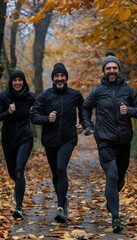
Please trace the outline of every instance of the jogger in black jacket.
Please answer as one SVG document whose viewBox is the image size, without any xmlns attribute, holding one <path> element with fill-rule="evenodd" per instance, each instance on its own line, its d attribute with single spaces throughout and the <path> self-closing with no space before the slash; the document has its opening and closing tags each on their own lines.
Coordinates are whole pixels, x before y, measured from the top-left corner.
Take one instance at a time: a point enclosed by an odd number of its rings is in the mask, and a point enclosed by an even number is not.
<svg viewBox="0 0 137 240">
<path fill-rule="evenodd" d="M 13 214 L 13 218 L 22 218 L 23 214 L 22 209 L 22 205 L 25 189 L 25 181 L 24 172 L 26 164 L 32 149 L 33 143 L 33 138 L 32 131 L 30 127 L 30 110 L 33 105 L 35 99 L 33 95 L 29 91 L 29 87 L 26 81 L 25 75 L 22 71 L 16 70 L 11 73 L 9 81 L 8 90 L 0 94 L 0 121 L 3 121 L 1 139 L 4 153 L 9 175 L 15 182 L 15 186 L 14 195 L 16 203 L 16 209 Z"/>
<path fill-rule="evenodd" d="M 31 112 L 31 119 L 32 123 L 42 125 L 42 137 L 41 135 L 42 144 L 45 148 L 49 164 L 52 172 L 53 178 L 53 184 L 57 195 L 58 201 L 58 206 L 56 215 L 55 220 L 59 222 L 66 222 L 67 218 L 67 210 L 68 200 L 67 193 L 68 189 L 67 166 L 74 148 L 77 143 L 78 138 L 76 133 L 81 133 L 83 129 L 81 123 L 82 125 L 82 108 L 83 98 L 80 92 L 77 90 L 72 89 L 67 86 L 68 73 L 65 67 L 62 63 L 56 63 L 54 67 L 51 75 L 53 82 L 53 87 L 43 91 L 37 99 Z M 79 123 L 77 123 L 77 110 L 78 108 Z"/>
<path fill-rule="evenodd" d="M 84 124 L 85 134 L 90 135 L 93 131 L 96 140 L 99 152 L 99 156 L 101 165 L 105 173 L 106 179 L 106 183 L 105 194 L 107 201 L 107 209 L 111 212 L 112 216 L 112 222 L 113 232 L 118 232 L 123 229 L 119 215 L 119 193 L 122 189 L 124 185 L 125 181 L 125 175 L 129 165 L 130 151 L 130 144 L 133 135 L 131 118 L 137 118 L 137 91 L 125 82 L 120 76 L 121 65 L 119 60 L 114 56 L 108 55 L 103 62 L 102 69 L 104 76 L 101 81 L 101 84 L 92 89 L 92 90 L 88 97 L 84 100 L 83 109 Z M 92 109 L 96 108 L 96 115 L 95 128 L 91 120 L 92 114 Z"/>
</svg>

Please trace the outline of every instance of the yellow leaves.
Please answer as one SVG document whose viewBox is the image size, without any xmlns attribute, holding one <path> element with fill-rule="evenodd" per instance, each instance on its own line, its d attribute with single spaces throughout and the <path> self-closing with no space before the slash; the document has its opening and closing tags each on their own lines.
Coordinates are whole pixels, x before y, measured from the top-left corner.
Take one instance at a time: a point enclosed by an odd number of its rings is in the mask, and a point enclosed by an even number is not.
<svg viewBox="0 0 137 240">
<path fill-rule="evenodd" d="M 38 240 L 39 238 L 36 236 L 32 234 L 29 234 L 28 237 L 30 239 Z"/>
<path fill-rule="evenodd" d="M 35 223 L 34 221 L 30 221 L 29 220 L 28 225 L 31 225 Z"/>
<path fill-rule="evenodd" d="M 78 235 L 84 234 L 83 235 L 85 234 L 85 231 L 77 229 L 73 229 L 75 230 L 72 230 L 71 234 L 72 232 L 72 234 L 77 236 Z"/>
<path fill-rule="evenodd" d="M 86 231 L 79 229 L 81 230 L 77 229 L 73 229 L 75 230 L 72 230 L 70 236 L 71 236 L 75 239 L 95 239 L 99 237 L 99 234 L 91 233 L 87 233 Z"/>
<path fill-rule="evenodd" d="M 52 0 L 48 0 L 44 6 L 43 9 L 44 10 L 48 11 L 53 9 L 59 5 L 59 2 L 57 1 Z"/>
<path fill-rule="evenodd" d="M 43 17 L 44 19 L 46 15 L 45 14 L 43 10 L 40 11 L 32 17 L 29 17 L 28 20 L 30 23 L 38 23 Z"/>
<path fill-rule="evenodd" d="M 128 20 L 131 15 L 131 10 L 129 6 L 128 7 L 123 5 L 121 5 L 116 2 L 116 3 L 113 4 L 108 7 L 107 7 L 101 11 L 103 15 L 107 15 L 109 18 L 109 16 L 114 17 L 114 14 L 117 14 L 117 16 L 120 21 L 124 21 Z"/>
<path fill-rule="evenodd" d="M 56 231 L 60 229 L 60 227 L 61 226 L 57 225 L 54 230 Z"/>
<path fill-rule="evenodd" d="M 5 203 L 4 201 L 1 205 L 4 207 L 9 207 L 10 205 L 10 203 L 9 203 L 5 201 Z"/>
<path fill-rule="evenodd" d="M 28 236 L 27 236 L 23 234 L 16 236 L 12 236 L 12 239 L 16 240 L 23 239 L 27 239 L 25 238 L 29 239 L 38 240 L 44 239 L 44 237 L 46 236 L 42 235 L 38 237 L 36 235 L 32 234 L 28 234 Z"/>
<path fill-rule="evenodd" d="M 119 18 L 121 21 L 125 21 L 129 19 L 127 18 L 129 18 L 131 14 L 131 10 L 128 8 L 120 7 L 119 10 Z"/>
<path fill-rule="evenodd" d="M 106 0 L 98 0 L 96 1 L 98 5 L 96 10 L 98 11 L 102 9 L 106 6 Z"/>
<path fill-rule="evenodd" d="M 131 6 L 130 5 L 130 10 L 134 12 L 137 12 L 137 5 L 135 4 Z"/>
<path fill-rule="evenodd" d="M 91 151 L 97 159 L 97 150 L 94 139 L 86 139 L 81 138 L 78 147 L 74 151 L 69 171 L 69 177 L 71 181 L 69 195 L 71 200 L 69 207 L 69 219 L 68 224 L 63 225 L 58 223 L 52 222 L 54 218 L 55 208 L 54 202 L 55 198 L 55 193 L 53 192 L 53 188 L 50 188 L 51 184 L 51 172 L 49 176 L 49 168 L 48 163 L 45 159 L 45 152 L 39 152 L 33 153 L 31 160 L 27 166 L 26 171 L 27 185 L 27 187 L 24 202 L 24 220 L 18 223 L 12 221 L 6 214 L 6 210 L 11 216 L 11 207 L 7 206 L 6 209 L 0 206 L 1 213 L 5 215 L 0 217 L 0 236 L 1 240 L 7 239 L 11 239 L 8 235 L 12 225 L 13 234 L 12 239 L 16 240 L 23 239 L 32 239 L 36 240 L 45 239 L 56 239 L 60 240 L 67 239 L 65 240 L 84 239 L 106 239 L 111 238 L 112 230 L 109 226 L 111 226 L 111 217 L 106 211 L 104 194 L 105 182 L 104 172 L 100 170 L 100 165 L 89 165 L 89 161 L 86 159 L 91 159 Z M 131 161 L 131 171 L 129 168 L 128 177 L 128 184 L 126 183 L 125 187 L 120 194 L 120 211 L 125 224 L 124 228 L 127 236 L 131 236 L 135 240 L 136 235 L 135 230 L 137 226 L 137 220 L 136 197 L 135 192 L 137 184 L 136 171 L 136 162 L 133 167 L 133 161 Z M 3 162 L 0 169 L 0 175 L 5 177 L 1 180 L 0 198 L 4 200 L 4 196 L 3 194 L 9 184 L 8 178 L 5 182 L 4 180 L 7 176 Z M 34 206 L 31 207 L 34 198 L 37 199 Z M 90 52 L 90 46 L 85 45 Z M 45 197 L 49 197 L 48 198 L 44 205 Z M 11 192 L 13 192 L 13 184 L 11 187 Z M 93 59 L 91 55 L 89 51 L 90 58 Z M 39 180 L 38 171 L 41 178 Z M 11 202 L 9 197 L 7 202 Z M 33 191 L 36 187 L 37 192 Z M 80 158 L 75 162 L 78 156 Z M 84 150 L 84 154 L 80 153 Z M 49 196 L 53 196 L 50 200 Z M 135 234 L 131 234 L 133 230 Z"/>
<path fill-rule="evenodd" d="M 126 198 L 125 204 L 128 205 L 135 201 L 136 200 L 132 197 L 131 197 L 127 199 Z"/>
<path fill-rule="evenodd" d="M 100 11 L 100 15 L 101 14 L 108 17 L 109 19 L 111 15 L 111 18 L 113 18 L 115 13 L 116 16 L 117 14 L 117 20 L 123 21 L 127 21 L 130 17 L 133 11 L 134 13 L 137 9 L 137 6 L 135 4 L 131 4 L 131 3 L 127 1 L 126 3 L 118 0 L 116 1 L 111 0 L 113 1 L 111 1 L 109 0 L 106 6 L 105 2 L 106 3 L 106 0 L 104 3 L 104 0 L 103 1 L 101 0 L 96 0 L 96 2 L 98 5 L 97 9 L 95 10 Z M 112 21 L 111 19 L 110 21 Z"/>
<path fill-rule="evenodd" d="M 43 9 L 43 11 L 49 11 L 55 9 L 53 10 L 59 11 L 63 14 L 70 13 L 71 15 L 71 11 L 74 9 L 78 10 L 81 6 L 83 6 L 88 9 L 92 8 L 92 4 L 91 1 L 87 0 L 78 0 L 80 1 L 76 0 L 70 1 L 68 0 L 64 1 L 59 0 L 53 1 L 55 0 L 48 0 L 44 6 Z"/>
<path fill-rule="evenodd" d="M 117 12 L 118 8 L 118 5 L 115 4 L 115 5 L 108 7 L 102 10 L 102 14 L 110 16 L 110 15 L 113 16 L 113 14 Z"/>
<path fill-rule="evenodd" d="M 22 18 L 18 18 L 20 19 L 15 19 L 14 22 L 24 23 L 28 21 L 28 19 Z"/>
<path fill-rule="evenodd" d="M 26 236 L 22 234 L 23 235 L 19 235 L 18 238 L 21 239 L 27 238 L 26 237 Z"/>
<path fill-rule="evenodd" d="M 63 1 L 55 0 L 57 1 L 50 0 L 48 1 L 47 2 L 44 7 L 45 10 L 49 10 L 53 9 L 57 11 L 59 11 L 63 14 L 71 13 L 73 10 L 74 9 L 79 10 L 79 8 L 83 6 L 84 7 L 87 9 L 93 8 L 92 7 L 92 2 L 88 0 L 75 0 L 71 1 L 67 0 L 65 1 L 61 0 Z"/>
<path fill-rule="evenodd" d="M 109 233 L 112 232 L 112 228 L 108 228 L 103 231 Z"/>
</svg>

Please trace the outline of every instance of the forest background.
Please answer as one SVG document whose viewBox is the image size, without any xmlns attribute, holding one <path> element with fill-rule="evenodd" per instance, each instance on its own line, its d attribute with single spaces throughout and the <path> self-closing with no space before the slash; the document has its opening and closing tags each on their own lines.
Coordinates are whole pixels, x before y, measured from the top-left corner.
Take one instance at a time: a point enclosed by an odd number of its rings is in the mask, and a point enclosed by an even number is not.
<svg viewBox="0 0 137 240">
<path fill-rule="evenodd" d="M 127 82 L 137 89 L 137 0 L 6 0 L 0 0 L 0 92 L 6 89 L 10 73 L 15 69 L 19 69 L 24 72 L 32 92 L 39 94 L 43 89 L 52 86 L 51 75 L 53 67 L 56 62 L 63 62 L 69 73 L 69 86 L 80 90 L 85 98 L 88 95 L 92 88 L 99 83 L 102 76 L 101 67 L 102 61 L 108 51 L 113 51 L 121 61 L 122 67 L 121 73 Z M 47 223 L 47 217 L 51 215 L 50 211 L 52 202 L 53 192 L 52 187 L 47 184 L 51 183 L 51 178 L 48 165 L 45 166 L 45 153 L 38 147 L 40 143 L 40 129 L 34 129 L 36 133 L 35 146 L 32 156 L 32 160 L 27 167 L 26 172 L 28 183 L 24 204 L 26 211 L 25 221 L 19 222 L 13 222 L 11 214 L 13 210 L 13 184 L 9 178 L 6 169 L 5 162 L 1 153 L 0 160 L 1 166 L 0 170 L 1 180 L 0 196 L 1 200 L 0 211 L 0 239 L 24 239 L 28 237 L 30 239 L 45 239 L 43 235 L 49 233 L 54 236 L 64 234 L 64 239 L 67 239 L 76 232 L 87 237 L 78 239 L 98 239 L 99 235 L 91 232 L 91 215 L 100 222 L 92 221 L 97 228 L 97 232 L 99 232 L 97 225 L 103 223 L 105 227 L 110 226 L 108 213 L 106 211 L 106 204 L 104 198 L 104 175 L 100 168 L 95 166 L 95 170 L 91 158 L 91 152 L 97 159 L 97 150 L 93 139 L 86 139 L 81 137 L 78 148 L 74 153 L 72 164 L 70 168 L 70 178 L 72 186 L 70 190 L 71 202 L 69 216 L 74 220 L 78 219 L 82 232 L 77 223 L 71 221 L 76 229 L 72 229 L 71 225 L 64 229 L 52 224 L 52 219 Z M 136 173 L 137 151 L 137 125 L 136 120 L 133 120 L 134 134 L 132 145 L 131 157 L 133 160 L 126 178 L 127 186 L 123 191 L 121 202 L 121 211 L 125 221 L 125 231 L 122 239 L 126 239 L 126 236 L 130 237 L 135 240 L 137 239 L 136 229 L 137 223 L 136 192 L 137 194 Z M 90 229 L 88 235 L 82 224 L 84 218 L 88 222 Z M 81 188 L 81 182 L 84 182 L 87 195 L 81 201 L 81 195 L 84 191 Z M 106 234 L 113 230 L 111 228 L 106 231 L 102 228 L 100 237 L 106 239 Z M 34 199 L 39 194 L 45 199 L 40 202 L 36 203 Z M 43 229 L 44 234 L 40 237 L 36 237 L 30 233 L 40 234 L 38 229 Z M 91 195 L 89 184 L 89 178 L 94 187 L 94 191 Z M 101 216 L 100 220 L 96 209 L 101 210 Z M 46 220 L 43 220 L 43 213 L 45 217 L 45 208 L 47 213 Z M 25 233 L 23 224 L 29 228 Z M 108 239 L 115 239 L 112 233 Z M 47 185 L 41 184 L 44 180 Z M 32 211 L 36 209 L 39 214 Z M 78 174 L 74 177 L 74 171 Z M 91 197 L 93 204 L 89 201 Z M 22 229 L 23 234 L 18 231 Z M 73 211 L 78 215 L 74 216 Z M 102 184 L 99 183 L 102 178 Z M 45 207 L 42 213 L 44 203 Z M 73 197 L 75 192 L 76 198 Z M 45 234 L 45 227 L 47 231 Z"/>
<path fill-rule="evenodd" d="M 115 52 L 116 56 L 121 60 L 122 68 L 122 74 L 126 81 L 137 89 L 137 2 L 134 0 L 58 0 L 55 1 L 51 0 L 6 0 L 8 1 L 1 0 L 0 3 L 0 91 L 5 90 L 10 72 L 15 69 L 19 69 L 25 72 L 28 81 L 32 92 L 39 94 L 43 88 L 47 88 L 52 84 L 51 77 L 51 72 L 56 62 L 63 62 L 68 70 L 69 74 L 69 86 L 80 89 L 84 97 L 88 95 L 92 87 L 99 83 L 102 75 L 101 68 L 101 64 L 106 52 L 111 51 Z M 134 148 L 132 152 L 135 156 L 137 147 L 136 142 L 136 120 L 134 120 L 134 135 L 133 144 Z"/>
</svg>

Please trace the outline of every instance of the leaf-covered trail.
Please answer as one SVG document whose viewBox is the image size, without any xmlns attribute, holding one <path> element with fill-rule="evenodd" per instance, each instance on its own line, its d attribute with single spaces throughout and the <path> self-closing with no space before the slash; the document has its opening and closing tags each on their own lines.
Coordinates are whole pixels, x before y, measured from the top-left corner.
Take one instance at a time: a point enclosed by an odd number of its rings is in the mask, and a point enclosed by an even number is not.
<svg viewBox="0 0 137 240">
<path fill-rule="evenodd" d="M 137 239 L 136 229 L 137 227 L 137 210 L 136 206 L 137 192 L 137 178 L 134 161 L 131 162 L 129 171 L 126 177 L 126 187 L 122 190 L 120 198 L 120 214 L 124 223 L 124 231 L 120 234 L 113 234 L 111 227 L 111 216 L 107 211 L 105 206 L 104 189 L 104 185 L 105 181 L 103 172 L 98 161 L 98 155 L 95 143 L 93 137 L 80 136 L 78 145 L 75 149 L 68 167 L 69 187 L 68 195 L 70 199 L 69 212 L 69 219 L 66 224 L 57 224 L 54 220 L 56 209 L 57 199 L 51 181 L 51 174 L 43 148 L 32 154 L 26 168 L 26 178 L 27 184 L 23 207 L 24 211 L 24 216 L 23 220 L 14 220 L 12 217 L 12 212 L 15 207 L 13 196 L 13 183 L 8 177 L 6 169 L 5 162 L 0 163 L 1 167 L 0 173 L 1 179 L 1 183 L 0 195 L 1 199 L 0 212 L 1 213 L 0 220 L 0 240 L 5 239 L 43 239 L 47 240 L 58 239 L 80 239 L 97 239 L 114 240 Z"/>
</svg>

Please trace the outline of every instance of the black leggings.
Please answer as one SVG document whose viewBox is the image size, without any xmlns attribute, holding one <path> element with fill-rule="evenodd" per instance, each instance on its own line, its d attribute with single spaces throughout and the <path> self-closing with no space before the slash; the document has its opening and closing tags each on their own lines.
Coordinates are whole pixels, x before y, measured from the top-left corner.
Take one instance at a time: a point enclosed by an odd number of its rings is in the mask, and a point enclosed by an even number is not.
<svg viewBox="0 0 137 240">
<path fill-rule="evenodd" d="M 101 165 L 105 173 L 106 177 L 106 183 L 105 194 L 112 216 L 118 216 L 119 212 L 119 194 L 120 186 L 124 180 L 125 176 L 127 170 L 129 165 L 130 151 L 130 142 L 118 145 L 107 144 L 106 146 L 100 147 L 99 145 L 99 154 Z"/>
<path fill-rule="evenodd" d="M 14 147 L 8 146 L 3 144 L 3 149 L 7 166 L 8 171 L 11 178 L 14 180 L 15 184 L 16 199 L 16 203 L 17 207 L 21 207 L 22 205 L 25 189 L 25 179 L 24 174 L 25 166 L 26 164 L 32 149 L 33 143 L 34 142 L 27 142 L 18 147 Z"/>
<path fill-rule="evenodd" d="M 54 148 L 49 148 L 45 147 L 45 149 L 47 157 L 52 173 L 53 177 L 52 181 L 57 195 L 58 201 L 58 206 L 63 208 L 66 200 L 66 196 L 68 189 L 68 185 L 67 170 L 67 166 L 74 148 L 74 144 L 68 142 L 58 147 Z"/>
</svg>

